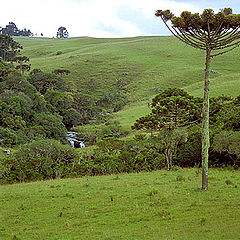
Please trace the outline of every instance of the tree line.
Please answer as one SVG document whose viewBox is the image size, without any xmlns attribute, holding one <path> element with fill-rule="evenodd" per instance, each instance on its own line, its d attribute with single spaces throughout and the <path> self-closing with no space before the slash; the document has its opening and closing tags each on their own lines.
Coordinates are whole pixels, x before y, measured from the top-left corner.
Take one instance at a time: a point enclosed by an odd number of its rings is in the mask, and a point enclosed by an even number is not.
<svg viewBox="0 0 240 240">
<path fill-rule="evenodd" d="M 0 27 L 0 34 L 2 34 L 10 36 L 17 36 L 32 37 L 34 35 L 29 28 L 28 30 L 25 28 L 20 30 L 14 22 L 10 22 L 5 26 L 7 27 Z M 69 36 L 69 34 L 66 28 L 62 26 L 58 28 L 56 36 L 58 38 L 68 38 Z M 41 36 L 43 36 L 43 33 L 41 33 Z"/>
</svg>

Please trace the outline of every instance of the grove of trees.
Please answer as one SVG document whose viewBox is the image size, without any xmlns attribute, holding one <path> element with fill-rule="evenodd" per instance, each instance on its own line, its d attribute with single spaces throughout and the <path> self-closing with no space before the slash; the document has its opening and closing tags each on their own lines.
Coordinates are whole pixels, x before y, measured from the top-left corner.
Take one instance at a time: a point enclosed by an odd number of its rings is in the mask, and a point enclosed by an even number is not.
<svg viewBox="0 0 240 240">
<path fill-rule="evenodd" d="M 28 30 L 25 28 L 21 30 L 22 29 L 18 29 L 18 28 L 14 22 L 9 22 L 9 24 L 7 24 L 5 28 L 1 28 L 0 31 L 0 33 L 10 36 L 25 36 L 29 37 L 34 35 L 33 34 L 28 28 Z"/>
</svg>

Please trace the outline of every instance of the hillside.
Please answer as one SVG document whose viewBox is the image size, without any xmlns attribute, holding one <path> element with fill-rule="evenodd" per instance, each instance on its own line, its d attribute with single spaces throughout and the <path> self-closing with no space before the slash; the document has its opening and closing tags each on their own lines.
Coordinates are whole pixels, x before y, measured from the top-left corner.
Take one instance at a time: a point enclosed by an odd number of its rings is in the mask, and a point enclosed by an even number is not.
<svg viewBox="0 0 240 240">
<path fill-rule="evenodd" d="M 71 70 L 71 74 L 66 77 L 73 91 L 77 90 L 85 94 L 92 94 L 99 97 L 105 94 L 106 90 L 110 91 L 118 91 L 119 84 L 126 91 L 126 96 L 129 100 L 128 104 L 119 112 L 115 114 L 114 118 L 120 121 L 123 126 L 128 129 L 136 119 L 143 115 L 148 111 L 147 102 L 160 91 L 169 87 L 178 87 L 183 88 L 193 95 L 198 96 L 202 96 L 202 82 L 204 74 L 204 52 L 189 47 L 172 37 L 143 37 L 116 39 L 100 39 L 84 37 L 80 38 L 60 39 L 34 38 L 26 38 L 20 37 L 15 39 L 21 43 L 24 48 L 22 52 L 31 59 L 32 69 L 37 68 L 47 71 L 62 68 Z M 211 69 L 215 70 L 211 75 L 211 96 L 216 96 L 225 95 L 235 97 L 239 95 L 240 85 L 239 57 L 240 49 L 237 49 L 228 54 L 213 59 Z"/>
</svg>

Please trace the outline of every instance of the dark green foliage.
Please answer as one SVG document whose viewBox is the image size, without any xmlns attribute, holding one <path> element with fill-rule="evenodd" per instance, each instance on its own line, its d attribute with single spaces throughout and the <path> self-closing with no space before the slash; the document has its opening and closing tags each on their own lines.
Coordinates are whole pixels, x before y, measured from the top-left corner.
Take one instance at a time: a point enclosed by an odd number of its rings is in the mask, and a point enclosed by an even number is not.
<svg viewBox="0 0 240 240">
<path fill-rule="evenodd" d="M 70 128 L 81 124 L 82 115 L 77 110 L 73 108 L 70 108 L 66 110 L 63 110 L 61 115 L 63 116 L 63 122 L 68 129 L 70 129 Z"/>
<path fill-rule="evenodd" d="M 188 129 L 188 135 L 187 140 L 184 144 L 180 144 L 180 145 L 177 150 L 175 161 L 175 164 L 180 166 L 183 167 L 190 167 L 199 166 L 201 163 L 201 131 L 200 126 L 195 126 L 193 127 Z"/>
<path fill-rule="evenodd" d="M 136 122 L 132 128 L 137 130 L 144 129 L 152 131 L 162 129 L 162 128 L 171 129 L 188 125 L 189 123 L 194 122 L 200 120 L 199 99 L 195 99 L 184 91 L 180 89 L 175 88 L 171 89 L 171 88 L 165 90 L 154 98 L 151 104 L 152 111 L 148 116 L 142 117 L 138 120 Z"/>
<path fill-rule="evenodd" d="M 9 22 L 9 24 L 4 28 L 0 29 L 0 32 L 3 34 L 5 34 L 9 36 L 26 36 L 28 37 L 33 35 L 33 34 L 29 29 L 28 31 L 25 27 L 23 30 L 18 29 L 15 23 L 13 22 Z"/>
<path fill-rule="evenodd" d="M 240 131 L 223 131 L 215 135 L 213 142 L 213 150 L 219 153 L 226 154 L 231 157 L 232 163 L 227 163 L 231 165 L 240 167 Z"/>
<path fill-rule="evenodd" d="M 159 149 L 159 146 L 153 139 L 149 141 L 143 142 L 138 142 L 133 140 L 129 140 L 125 141 L 114 138 L 107 138 L 97 143 L 98 148 L 90 152 L 83 152 L 80 157 L 80 162 L 75 166 L 74 171 L 79 174 L 85 175 L 86 174 L 92 175 L 105 174 L 119 173 L 124 172 L 129 172 L 150 171 L 160 169 L 165 167 L 164 156 L 161 151 L 162 145 Z"/>
<path fill-rule="evenodd" d="M 25 71 L 30 71 L 31 67 L 31 64 L 26 64 L 28 63 L 30 59 L 28 57 L 24 56 L 17 56 L 12 60 L 15 62 L 19 64 L 19 65 L 16 66 L 17 71 L 18 69 L 22 72 L 23 76 Z"/>
<path fill-rule="evenodd" d="M 0 58 L 1 56 L 4 61 L 12 61 L 15 57 L 16 55 L 20 53 L 20 49 L 22 49 L 22 46 L 11 37 L 7 35 L 3 34 L 0 34 Z"/>
<path fill-rule="evenodd" d="M 34 86 L 35 86 L 38 91 L 42 94 L 45 94 L 47 90 L 64 90 L 64 81 L 59 77 L 55 75 L 56 74 L 42 72 L 40 69 L 33 69 L 35 70 L 31 71 L 28 81 Z"/>
<path fill-rule="evenodd" d="M 26 95 L 30 96 L 35 93 L 36 93 L 36 88 L 32 85 L 18 72 L 11 72 L 5 77 L 4 77 L 3 81 L 0 82 L 0 93 L 1 93 L 6 90 L 13 90 L 25 93 Z"/>
<path fill-rule="evenodd" d="M 162 141 L 163 141 L 166 147 L 165 151 L 166 161 L 169 169 L 171 169 L 174 156 L 176 155 L 177 147 L 179 143 L 186 140 L 186 134 L 182 131 L 177 129 L 191 124 L 200 120 L 200 116 L 199 99 L 194 98 L 182 90 L 175 88 L 172 89 L 170 88 L 165 90 L 153 99 L 151 105 L 152 110 L 150 114 L 137 120 L 132 128 L 138 130 L 143 129 L 152 131 L 152 132 L 161 130 Z"/>
<path fill-rule="evenodd" d="M 39 141 L 35 141 L 31 143 L 23 145 L 13 154 L 15 155 L 5 159 L 2 164 L 7 168 L 9 172 L 5 174 L 5 178 L 8 182 L 23 181 L 38 180 L 47 179 L 51 179 L 59 177 L 64 177 L 68 176 L 71 172 L 73 164 L 77 157 L 76 152 L 71 147 L 67 145 L 62 145 L 59 141 L 46 139 Z"/>
<path fill-rule="evenodd" d="M 16 145 L 18 142 L 18 137 L 15 131 L 11 129 L 3 127 L 0 127 L 0 145 L 8 146 L 12 145 Z"/>
<path fill-rule="evenodd" d="M 228 102 L 225 104 L 224 105 L 219 112 L 216 117 L 216 126 L 220 127 L 221 129 L 226 130 L 240 131 L 240 97 L 237 97 L 237 98 L 230 102 Z"/>
<path fill-rule="evenodd" d="M 63 92 L 58 90 L 47 90 L 44 97 L 51 105 L 55 107 L 55 108 L 60 114 L 64 111 L 72 107 L 74 100 L 71 93 L 67 92 Z"/>
<path fill-rule="evenodd" d="M 41 126 L 47 138 L 51 138 L 55 139 L 60 140 L 63 142 L 67 141 L 66 140 L 66 129 L 62 121 L 61 117 L 58 117 L 54 115 L 46 113 L 36 113 L 33 119 L 33 124 L 36 126 Z"/>
</svg>

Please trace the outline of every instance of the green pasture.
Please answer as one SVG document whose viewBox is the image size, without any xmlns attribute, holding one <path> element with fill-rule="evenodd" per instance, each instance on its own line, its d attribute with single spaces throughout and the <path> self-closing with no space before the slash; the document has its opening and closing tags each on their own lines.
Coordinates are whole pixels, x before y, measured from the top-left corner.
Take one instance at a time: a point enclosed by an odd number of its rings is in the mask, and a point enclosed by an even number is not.
<svg viewBox="0 0 240 240">
<path fill-rule="evenodd" d="M 23 54 L 30 57 L 31 61 L 32 69 L 39 68 L 46 71 L 50 71 L 61 68 L 70 70 L 71 74 L 65 77 L 72 91 L 78 91 L 84 94 L 92 94 L 96 96 L 101 96 L 105 93 L 106 89 L 116 89 L 116 85 L 119 81 L 124 85 L 126 93 L 126 97 L 129 101 L 125 108 L 114 115 L 115 119 L 120 121 L 123 126 L 127 129 L 133 124 L 135 120 L 141 116 L 145 115 L 148 111 L 147 103 L 160 91 L 169 87 L 176 87 L 183 88 L 191 94 L 195 96 L 202 96 L 203 92 L 203 86 L 205 53 L 201 51 L 185 45 L 181 42 L 173 37 L 139 37 L 133 38 L 111 39 L 90 38 L 86 37 L 65 39 L 33 38 L 19 37 L 15 39 L 23 45 Z M 231 52 L 213 59 L 211 66 L 212 71 L 211 76 L 210 96 L 214 97 L 224 95 L 235 97 L 239 95 L 240 89 L 240 67 L 240 48 Z"/>
<path fill-rule="evenodd" d="M 240 176 L 237 170 L 209 169 L 209 191 L 200 191 L 201 181 L 201 170 L 196 169 L 176 169 L 176 171 L 169 171 L 163 170 L 149 173 L 145 172 L 134 174 L 126 174 L 55 180 L 0 186 L 0 217 L 1 221 L 0 230 L 0 239 L 126 239 L 240 239 L 240 196 L 239 192 L 240 184 Z"/>
</svg>

